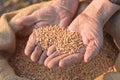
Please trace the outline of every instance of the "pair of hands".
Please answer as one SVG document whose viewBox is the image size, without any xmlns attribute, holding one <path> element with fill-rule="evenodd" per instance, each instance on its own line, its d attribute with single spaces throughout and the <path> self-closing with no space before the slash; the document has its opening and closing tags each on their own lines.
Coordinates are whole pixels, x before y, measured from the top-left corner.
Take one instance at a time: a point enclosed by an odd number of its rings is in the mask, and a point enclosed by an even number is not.
<svg viewBox="0 0 120 80">
<path fill-rule="evenodd" d="M 85 62 L 86 62 L 90 61 L 92 57 L 96 55 L 98 52 L 100 48 L 103 41 L 103 33 L 102 26 L 103 26 L 99 20 L 95 19 L 88 15 L 86 15 L 84 11 L 80 14 L 73 20 L 73 16 L 74 17 L 78 7 L 78 0 L 53 0 L 50 5 L 42 8 L 34 12 L 30 15 L 16 20 L 16 24 L 20 26 L 26 27 L 30 27 L 34 25 L 34 26 L 39 27 L 48 26 L 52 26 L 57 25 L 65 27 L 71 31 L 74 31 L 79 33 L 80 35 L 80 37 L 83 41 L 84 45 L 85 46 L 80 49 L 80 53 L 76 53 L 71 55 L 67 54 L 58 55 L 57 50 L 56 52 L 55 47 L 53 44 L 51 47 L 50 46 L 46 52 L 46 50 L 42 51 L 41 45 L 36 42 L 36 37 L 37 33 L 36 30 L 33 30 L 33 32 L 30 36 L 27 43 L 25 50 L 25 54 L 30 57 L 32 61 L 37 62 L 39 62 L 39 64 L 43 64 L 49 68 L 59 67 L 63 67 L 68 66 L 73 64 L 78 63 L 82 61 L 83 58 Z"/>
</svg>

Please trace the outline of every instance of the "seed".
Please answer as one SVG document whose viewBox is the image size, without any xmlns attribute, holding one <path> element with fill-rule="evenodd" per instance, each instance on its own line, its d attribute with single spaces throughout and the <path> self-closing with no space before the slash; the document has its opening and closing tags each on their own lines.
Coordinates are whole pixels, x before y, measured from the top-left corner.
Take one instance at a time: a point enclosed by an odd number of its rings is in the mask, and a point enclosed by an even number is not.
<svg viewBox="0 0 120 80">
<path fill-rule="evenodd" d="M 79 51 L 83 44 L 82 40 L 79 38 L 79 34 L 75 32 L 71 32 L 67 30 L 68 29 L 62 27 L 56 26 L 50 27 L 52 26 L 48 26 L 44 27 L 41 27 L 37 29 L 38 33 L 39 33 L 36 39 L 39 43 L 43 49 L 48 49 L 48 47 L 50 47 L 52 45 L 56 45 L 56 49 L 58 52 L 65 53 L 70 53 L 68 54 L 77 53 Z"/>
</svg>

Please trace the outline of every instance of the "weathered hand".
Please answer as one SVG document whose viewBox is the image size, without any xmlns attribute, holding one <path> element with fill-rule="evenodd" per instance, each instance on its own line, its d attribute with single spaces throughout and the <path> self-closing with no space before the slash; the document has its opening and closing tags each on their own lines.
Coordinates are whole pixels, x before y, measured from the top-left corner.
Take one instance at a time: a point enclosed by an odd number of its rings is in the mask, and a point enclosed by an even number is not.
<svg viewBox="0 0 120 80">
<path fill-rule="evenodd" d="M 103 32 L 102 27 L 103 29 L 104 25 L 115 12 L 120 9 L 120 6 L 113 4 L 108 0 L 93 0 L 85 10 L 74 20 L 68 28 L 70 31 L 74 31 L 79 33 L 81 37 L 79 37 L 83 40 L 84 46 L 84 47 L 80 49 L 80 53 L 76 53 L 71 55 L 67 54 L 64 54 L 60 56 L 57 55 L 59 54 L 55 51 L 55 47 L 50 47 L 48 50 L 47 55 L 50 56 L 46 59 L 44 64 L 48 67 L 51 68 L 59 66 L 62 67 L 74 64 L 74 63 L 78 63 L 79 62 L 84 58 L 84 61 L 87 62 L 94 56 L 97 54 L 103 42 Z M 98 3 L 100 4 L 97 4 Z"/>
<path fill-rule="evenodd" d="M 93 57 L 97 54 L 98 54 L 98 52 L 103 42 L 103 32 L 102 27 L 103 29 L 103 23 L 102 23 L 98 20 L 97 19 L 93 19 L 93 18 L 83 13 L 79 15 L 71 24 L 68 28 L 70 31 L 74 31 L 79 33 L 81 37 L 79 38 L 82 38 L 84 45 L 85 46 L 80 49 L 80 53 L 75 53 L 71 55 L 69 54 L 65 54 L 58 56 L 59 52 L 58 54 L 56 50 L 55 52 L 55 47 L 53 47 L 53 46 L 49 48 L 47 53 L 48 57 L 45 61 L 45 63 L 44 63 L 47 67 L 51 68 L 59 66 L 60 67 L 62 67 L 72 65 L 72 64 L 81 62 L 81 61 L 84 57 L 84 61 L 87 62 Z"/>
<path fill-rule="evenodd" d="M 30 27 L 35 25 L 35 27 L 51 26 L 57 25 L 61 26 L 66 27 L 69 25 L 73 18 L 78 6 L 78 0 L 52 0 L 50 4 L 49 5 L 38 10 L 34 12 L 30 15 L 17 20 L 16 19 L 16 24 L 17 24 L 24 27 Z M 39 43 L 38 45 L 35 39 L 36 39 L 37 32 L 34 30 L 32 34 L 30 36 L 25 49 L 25 54 L 28 56 L 30 56 L 31 60 L 35 62 L 38 61 L 39 61 L 40 64 L 43 64 L 44 61 L 47 56 L 46 51 L 43 51 L 43 53 L 40 45 Z"/>
</svg>

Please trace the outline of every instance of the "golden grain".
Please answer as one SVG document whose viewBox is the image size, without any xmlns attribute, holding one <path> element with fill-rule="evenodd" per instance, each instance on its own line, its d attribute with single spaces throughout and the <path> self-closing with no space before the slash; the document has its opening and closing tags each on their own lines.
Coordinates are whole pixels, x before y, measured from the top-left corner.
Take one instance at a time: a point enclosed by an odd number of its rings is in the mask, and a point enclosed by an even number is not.
<svg viewBox="0 0 120 80">
<path fill-rule="evenodd" d="M 45 26 L 47 27 L 42 27 L 35 29 L 37 30 L 39 34 L 37 34 L 37 36 L 36 40 L 40 43 L 42 48 L 44 49 L 48 49 L 51 45 L 55 45 L 56 46 L 56 50 L 61 53 L 67 53 L 71 54 L 74 53 L 78 53 L 80 49 L 83 45 L 83 43 L 79 36 L 79 34 L 75 32 L 71 32 L 69 31 L 65 28 L 57 26 L 52 26 L 54 27 L 50 26 Z"/>
</svg>

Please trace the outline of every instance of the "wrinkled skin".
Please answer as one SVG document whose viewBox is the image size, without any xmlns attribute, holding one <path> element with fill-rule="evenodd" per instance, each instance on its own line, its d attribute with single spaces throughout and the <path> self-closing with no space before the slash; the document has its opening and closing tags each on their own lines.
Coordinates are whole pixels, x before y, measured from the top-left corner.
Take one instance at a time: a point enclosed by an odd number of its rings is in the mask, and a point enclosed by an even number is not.
<svg viewBox="0 0 120 80">
<path fill-rule="evenodd" d="M 120 7 L 109 2 L 110 1 L 104 0 L 93 0 L 89 6 L 72 22 L 68 28 L 70 31 L 74 31 L 79 33 L 80 35 L 80 37 L 83 41 L 84 47 L 80 49 L 80 52 L 75 54 L 69 55 L 70 54 L 65 54 L 58 56 L 59 52 L 58 54 L 55 50 L 55 47 L 49 48 L 47 53 L 48 57 L 45 61 L 45 66 L 49 67 L 47 68 L 61 67 L 69 66 L 73 64 L 81 62 L 82 58 L 84 58 L 84 62 L 87 62 L 91 60 L 91 58 L 92 58 L 98 53 L 103 42 L 103 29 L 104 25 L 115 12 L 120 9 Z M 101 3 L 97 5 L 96 4 L 96 3 Z"/>
<path fill-rule="evenodd" d="M 42 50 L 39 43 L 38 45 L 37 42 L 35 40 L 37 33 L 35 29 L 32 34 L 30 36 L 25 49 L 25 53 L 26 55 L 31 57 L 31 60 L 35 62 L 38 61 L 39 61 L 40 64 L 43 64 L 49 68 L 59 67 L 63 67 L 71 65 L 77 63 L 81 62 L 81 61 L 84 57 L 84 61 L 87 62 L 91 60 L 91 58 L 95 56 L 98 52 L 102 44 L 103 40 L 103 29 L 102 31 L 103 26 L 106 21 L 106 20 L 103 22 L 101 21 L 97 18 L 92 16 L 92 17 L 88 15 L 83 13 L 78 16 L 71 24 L 69 23 L 71 22 L 74 15 L 75 14 L 74 11 L 76 11 L 77 7 L 72 8 L 70 8 L 70 5 L 67 6 L 67 10 L 65 7 L 64 9 L 58 5 L 63 3 L 62 0 L 58 0 L 55 2 L 53 1 L 54 4 L 50 4 L 52 5 L 48 7 L 48 8 L 44 8 L 39 10 L 35 12 L 31 15 L 20 19 L 16 21 L 16 25 L 17 24 L 21 26 L 27 26 L 29 27 L 34 25 L 35 23 L 36 27 L 46 26 L 53 25 L 51 26 L 57 25 L 67 27 L 65 26 L 71 25 L 67 28 L 71 31 L 74 31 L 79 33 L 80 34 L 80 38 L 83 40 L 84 46 L 84 47 L 80 49 L 80 53 L 76 53 L 71 55 L 67 54 L 64 54 L 60 56 L 58 56 L 59 53 L 55 50 L 55 46 L 53 45 L 50 47 L 49 47 L 48 51 L 43 51 L 42 53 Z M 52 16 L 48 15 L 49 13 L 54 14 L 54 16 L 50 15 Z M 68 3 L 73 5 L 74 0 L 73 2 Z M 58 7 L 57 9 L 55 6 L 56 4 Z M 75 0 L 76 2 L 78 4 L 78 1 Z M 60 8 L 62 8 L 63 9 L 58 10 Z M 70 11 L 70 9 L 72 9 L 74 10 L 72 10 Z M 62 12 L 64 12 L 64 16 Z M 59 15 L 59 17 L 57 16 L 55 15 Z M 74 5 L 77 6 L 79 6 L 78 5 Z M 48 10 L 49 7 L 50 10 Z M 58 11 L 60 12 L 58 13 L 57 11 Z M 70 14 L 72 15 L 67 15 Z M 65 9 L 65 13 L 64 11 Z M 90 11 L 89 9 L 88 11 Z M 67 3 L 67 0 L 66 1 Z M 52 6 L 52 9 L 51 7 Z M 48 14 L 45 14 L 46 13 Z M 59 18 L 60 17 L 62 18 Z"/>
<path fill-rule="evenodd" d="M 34 12 L 30 15 L 16 20 L 16 24 L 20 26 L 29 27 L 30 27 L 34 25 L 35 25 L 35 27 L 51 26 L 57 25 L 61 26 L 66 27 L 70 24 L 74 16 L 78 6 L 78 0 L 53 0 L 49 6 L 43 7 L 43 8 L 38 10 Z M 35 29 L 32 34 L 30 36 L 25 49 L 25 54 L 30 57 L 32 61 L 36 62 L 37 61 L 40 63 L 38 64 L 43 64 L 45 59 L 47 56 L 47 55 L 46 51 L 42 51 L 40 44 L 37 44 L 36 39 L 35 41 L 36 37 L 36 34 L 37 36 Z"/>
<path fill-rule="evenodd" d="M 64 67 L 77 63 L 81 62 L 84 57 L 84 61 L 87 62 L 94 56 L 97 54 L 102 44 L 103 40 L 103 34 L 102 25 L 103 27 L 102 23 L 101 23 L 98 21 L 94 19 L 83 13 L 84 14 L 81 14 L 72 22 L 68 28 L 70 31 L 74 31 L 79 33 L 80 34 L 80 38 L 82 38 L 84 45 L 85 46 L 80 49 L 80 53 L 76 53 L 71 55 L 67 54 L 65 54 L 58 56 L 59 52 L 58 54 L 56 50 L 55 52 L 55 47 L 51 46 L 48 50 L 47 55 L 49 56 L 45 61 L 45 66 L 46 66 L 50 68 L 58 67 L 58 66 L 60 67 Z"/>
<path fill-rule="evenodd" d="M 28 56 L 30 56 L 31 60 L 35 62 L 37 61 L 41 64 L 43 64 L 49 68 L 58 67 L 58 66 L 62 67 L 71 65 L 75 63 L 81 62 L 84 56 L 84 61 L 87 62 L 91 59 L 91 57 L 96 55 L 98 52 L 101 46 L 103 40 L 102 31 L 101 23 L 99 23 L 99 21 L 94 20 L 88 16 L 83 14 L 80 14 L 71 24 L 68 28 L 70 31 L 74 31 L 79 33 L 80 34 L 82 39 L 84 43 L 84 46 L 81 50 L 80 48 L 80 53 L 75 54 L 71 55 L 67 54 L 64 54 L 60 56 L 58 56 L 59 52 L 58 54 L 56 50 L 54 45 L 50 47 L 49 47 L 48 51 L 43 51 L 42 53 L 42 50 L 39 43 L 38 45 L 35 39 L 37 34 L 36 30 L 33 30 L 33 32 L 30 36 L 25 49 L 25 54 Z M 70 23 L 71 22 L 74 15 L 75 15 L 74 11 L 75 12 L 78 6 L 78 1 L 70 0 L 74 2 L 69 2 L 69 1 L 66 0 L 66 4 L 68 2 L 73 5 L 73 3 L 76 7 L 71 8 L 70 5 L 63 4 L 65 5 L 62 6 L 66 6 L 66 8 L 64 9 L 63 8 L 59 7 L 59 5 L 61 5 L 63 0 L 58 0 L 54 2 L 54 0 L 53 1 L 54 5 L 53 3 L 51 6 L 43 8 L 34 12 L 33 14 L 23 18 L 17 20 L 16 23 L 17 24 L 21 26 L 27 26 L 29 27 L 35 24 L 36 22 L 36 27 L 46 26 L 53 25 L 57 25 L 67 27 Z M 58 8 L 53 7 L 57 5 L 58 7 Z M 58 12 L 58 9 L 59 8 L 60 8 L 59 11 L 60 10 L 58 14 L 57 10 Z M 63 16 L 63 12 L 65 13 Z M 62 18 L 59 18 L 60 16 Z M 72 9 L 74 10 L 69 10 Z M 49 14 L 44 14 L 47 13 Z M 65 10 L 66 9 L 67 8 L 67 10 Z M 59 17 L 57 17 L 58 15 Z M 73 12 L 70 12 L 71 11 Z M 53 14 L 55 15 L 52 15 Z"/>
</svg>

